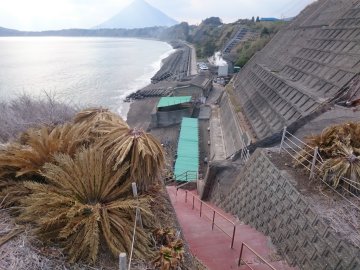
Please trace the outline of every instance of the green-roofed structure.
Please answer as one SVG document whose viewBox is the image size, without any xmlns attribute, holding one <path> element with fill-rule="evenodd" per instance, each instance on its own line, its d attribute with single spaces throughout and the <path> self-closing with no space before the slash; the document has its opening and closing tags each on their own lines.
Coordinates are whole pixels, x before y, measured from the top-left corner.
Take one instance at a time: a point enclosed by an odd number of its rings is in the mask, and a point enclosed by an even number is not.
<svg viewBox="0 0 360 270">
<path fill-rule="evenodd" d="M 174 172 L 174 176 L 175 180 L 180 181 L 184 181 L 188 182 L 197 180 L 198 176 L 199 160 L 199 132 L 198 119 L 194 118 L 182 118 L 177 154 L 177 158 L 175 162 Z"/>
<path fill-rule="evenodd" d="M 151 121 L 150 128 L 159 128 L 171 126 L 176 125 L 181 123 L 183 117 L 191 117 L 193 112 L 194 107 L 194 103 L 191 96 L 173 96 L 169 97 L 162 97 L 154 109 L 151 115 Z"/>
<path fill-rule="evenodd" d="M 173 97 L 162 97 L 158 103 L 157 108 L 162 108 L 176 105 L 185 103 L 189 103 L 191 100 L 191 96 L 177 96 Z"/>
</svg>

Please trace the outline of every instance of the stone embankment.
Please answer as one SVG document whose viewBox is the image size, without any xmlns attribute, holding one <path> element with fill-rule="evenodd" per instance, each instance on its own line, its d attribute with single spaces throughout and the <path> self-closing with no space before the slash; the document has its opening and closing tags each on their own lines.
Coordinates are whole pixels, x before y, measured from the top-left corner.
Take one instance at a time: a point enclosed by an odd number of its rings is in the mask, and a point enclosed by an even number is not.
<svg viewBox="0 0 360 270">
<path fill-rule="evenodd" d="M 151 79 L 152 83 L 156 83 L 162 81 L 179 81 L 185 77 L 189 75 L 189 70 L 191 65 L 191 61 L 192 53 L 191 48 L 183 42 L 173 42 L 172 45 L 175 49 L 177 49 L 174 53 L 164 60 L 163 64 L 161 68 Z"/>
<path fill-rule="evenodd" d="M 360 47 L 358 40 L 360 29 L 360 1 L 353 1 L 322 0 L 315 2 L 299 14 L 285 29 L 281 30 L 263 50 L 255 55 L 242 70 L 234 80 L 235 96 L 243 113 L 247 118 L 251 130 L 256 136 L 256 140 L 262 140 L 270 137 L 280 131 L 285 126 L 295 126 L 304 119 L 318 113 L 324 105 L 343 99 L 348 100 L 347 94 L 352 81 L 360 70 Z"/>
<path fill-rule="evenodd" d="M 151 79 L 152 83 L 136 92 L 132 93 L 126 97 L 125 101 L 128 102 L 132 100 L 142 99 L 149 97 L 157 97 L 168 96 L 172 93 L 171 89 L 177 85 L 176 83 L 193 74 L 192 68 L 194 62 L 196 62 L 196 54 L 193 53 L 194 48 L 184 42 L 179 41 L 171 43 L 173 47 L 176 51 L 164 60 L 160 69 Z"/>
<path fill-rule="evenodd" d="M 318 194 L 318 192 L 309 193 L 304 191 L 305 187 L 298 188 L 304 180 L 303 173 L 296 178 L 281 167 L 275 161 L 276 153 L 258 149 L 244 166 L 231 187 L 223 196 L 222 200 L 217 199 L 220 193 L 213 188 L 208 195 L 213 201 L 217 201 L 220 207 L 236 216 L 241 220 L 268 236 L 291 265 L 304 269 L 360 269 L 360 263 L 359 234 L 351 219 L 359 221 L 355 214 L 355 210 L 340 197 L 336 197 L 332 194 Z M 341 215 L 345 211 L 346 215 Z"/>
</svg>

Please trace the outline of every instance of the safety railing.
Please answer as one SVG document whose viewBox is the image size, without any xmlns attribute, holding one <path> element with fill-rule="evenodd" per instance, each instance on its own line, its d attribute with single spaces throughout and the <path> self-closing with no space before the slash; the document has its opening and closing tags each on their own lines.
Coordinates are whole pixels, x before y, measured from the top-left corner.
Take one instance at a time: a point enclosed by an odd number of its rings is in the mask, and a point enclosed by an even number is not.
<svg viewBox="0 0 360 270">
<path fill-rule="evenodd" d="M 189 180 L 193 181 L 198 179 L 198 171 L 187 171 L 183 173 L 182 173 L 179 175 L 174 175 L 174 179 L 177 181 L 189 181 Z"/>
<path fill-rule="evenodd" d="M 215 226 L 226 235 L 231 239 L 231 243 L 230 248 L 234 248 L 234 244 L 236 229 L 236 224 L 228 218 L 222 214 L 218 212 L 218 211 L 208 204 L 204 202 L 195 195 L 192 193 L 185 190 L 185 203 L 189 202 L 188 201 L 188 197 L 192 195 L 192 209 L 195 210 L 199 210 L 199 213 L 200 217 L 203 217 L 211 221 L 211 228 L 213 231 Z M 221 218 L 232 225 L 232 232 L 230 233 L 226 232 L 224 228 L 222 228 L 219 223 L 218 225 L 216 222 L 216 217 L 220 217 Z M 208 208 L 212 214 L 211 218 L 205 214 L 203 210 L 204 206 Z M 195 205 L 195 201 L 199 202 L 199 209 L 196 209 Z"/>
<path fill-rule="evenodd" d="M 279 153 L 283 151 L 290 155 L 295 161 L 309 171 L 309 178 L 312 179 L 316 178 L 322 182 L 334 192 L 340 196 L 353 206 L 359 210 L 360 210 L 360 197 L 357 195 L 360 194 L 360 188 L 358 183 L 344 177 L 341 177 L 341 181 L 345 184 L 351 187 L 355 192 L 350 191 L 342 185 L 338 185 L 338 189 L 343 192 L 340 192 L 324 180 L 321 176 L 321 169 L 324 163 L 323 159 L 319 153 L 318 147 L 313 147 L 307 144 L 289 132 L 288 132 L 286 126 L 283 130 L 282 139 L 280 144 Z M 354 203 L 344 196 L 344 193 L 352 197 L 357 201 L 358 205 Z"/>
<path fill-rule="evenodd" d="M 242 262 L 246 265 L 252 270 L 254 270 L 255 269 L 251 267 L 249 263 L 248 263 L 242 258 L 244 247 L 245 247 L 249 250 L 255 255 L 272 270 L 277 270 L 268 262 L 260 255 L 254 250 L 245 243 L 243 241 L 241 245 L 240 252 L 238 262 L 238 267 L 240 266 Z"/>
</svg>

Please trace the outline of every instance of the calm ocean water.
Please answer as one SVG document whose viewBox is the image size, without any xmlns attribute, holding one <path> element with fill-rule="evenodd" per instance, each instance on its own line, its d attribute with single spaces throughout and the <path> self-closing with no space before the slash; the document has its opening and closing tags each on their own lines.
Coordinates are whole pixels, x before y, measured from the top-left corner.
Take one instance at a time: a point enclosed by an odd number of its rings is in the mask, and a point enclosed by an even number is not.
<svg viewBox="0 0 360 270">
<path fill-rule="evenodd" d="M 55 95 L 57 99 L 78 105 L 87 106 L 94 106 L 99 105 L 108 107 L 119 112 L 122 116 L 126 116 L 128 105 L 123 103 L 123 98 L 130 93 L 143 87 L 150 83 L 150 79 L 160 67 L 161 61 L 173 51 L 170 45 L 163 42 L 148 40 L 117 38 L 78 38 L 56 37 L 0 37 L 0 100 L 8 100 L 14 98 L 19 94 L 26 93 L 36 97 L 44 96 L 46 92 Z"/>
</svg>

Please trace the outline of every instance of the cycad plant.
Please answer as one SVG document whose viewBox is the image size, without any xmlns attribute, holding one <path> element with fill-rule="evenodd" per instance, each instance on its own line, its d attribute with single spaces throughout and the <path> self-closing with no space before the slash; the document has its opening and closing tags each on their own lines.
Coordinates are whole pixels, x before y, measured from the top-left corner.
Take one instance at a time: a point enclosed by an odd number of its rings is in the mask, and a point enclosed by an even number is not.
<svg viewBox="0 0 360 270">
<path fill-rule="evenodd" d="M 165 164 L 164 153 L 163 149 L 159 142 L 151 135 L 137 129 L 128 129 L 121 126 L 116 127 L 109 127 L 103 135 L 99 145 L 105 148 L 108 153 L 107 159 L 107 163 L 112 166 L 112 170 L 117 170 L 122 163 L 127 162 L 130 164 L 129 176 L 132 181 L 136 181 L 141 190 L 147 190 L 150 185 L 155 183 L 159 176 Z"/>
<path fill-rule="evenodd" d="M 49 127 L 43 127 L 40 129 L 30 129 L 21 135 L 19 142 L 12 143 L 4 150 L 0 150 L 0 176 L 8 174 L 15 173 L 17 177 L 24 175 L 32 175 L 37 174 L 42 166 L 47 162 L 51 162 L 55 153 L 66 153 L 72 155 L 75 153 L 79 146 L 83 145 L 87 138 L 84 132 L 80 127 L 82 126 L 73 126 L 69 124 L 64 124 L 53 128 Z"/>
<path fill-rule="evenodd" d="M 156 186 L 164 163 L 164 154 L 161 145 L 149 134 L 129 127 L 119 116 L 103 109 L 89 109 L 79 113 L 72 122 L 52 127 L 44 127 L 37 129 L 31 129 L 22 134 L 19 139 L 0 150 L 0 199 L 4 202 L 2 207 L 16 206 L 15 214 L 19 222 L 33 224 L 36 234 L 46 243 L 53 243 L 62 247 L 71 261 L 85 260 L 95 262 L 100 248 L 107 248 L 116 256 L 121 252 L 130 252 L 136 208 L 140 209 L 145 230 L 137 226 L 134 255 L 139 258 L 149 258 L 153 253 L 149 248 L 147 232 L 153 229 L 155 223 L 160 222 L 153 218 L 152 210 L 156 205 L 154 200 L 160 201 Z M 134 198 L 131 189 L 131 182 L 137 182 L 140 186 L 140 198 Z"/>
<path fill-rule="evenodd" d="M 83 123 L 95 123 L 99 121 L 109 121 L 123 126 L 128 127 L 128 126 L 124 120 L 122 119 L 117 115 L 113 113 L 108 109 L 104 108 L 88 108 L 77 113 L 74 118 L 73 122 L 76 124 Z"/>
<path fill-rule="evenodd" d="M 36 233 L 46 242 L 61 244 L 71 261 L 84 260 L 95 262 L 97 257 L 101 239 L 104 239 L 106 246 L 115 256 L 124 251 L 130 252 L 135 215 L 135 211 L 138 206 L 143 216 L 152 216 L 149 206 L 150 197 L 142 196 L 138 199 L 134 198 L 130 192 L 131 181 L 123 180 L 122 186 L 118 185 L 119 180 L 124 177 L 129 165 L 125 164 L 115 172 L 106 164 L 103 150 L 91 148 L 82 150 L 73 159 L 69 155 L 61 154 L 54 156 L 55 163 L 48 163 L 43 166 L 42 174 L 47 180 L 48 184 L 32 182 L 24 182 L 25 187 L 31 191 L 31 195 L 20 200 L 23 210 L 18 219 L 19 221 L 35 223 Z M 135 249 L 135 255 L 142 258 L 149 254 L 147 235 L 141 228 L 137 227 Z"/>
<path fill-rule="evenodd" d="M 334 157 L 325 160 L 321 168 L 324 175 L 324 179 L 328 181 L 335 189 L 341 184 L 345 186 L 351 191 L 355 192 L 360 191 L 360 158 L 355 154 L 359 154 L 359 149 L 354 150 L 351 146 L 347 146 L 340 142 L 337 142 L 338 148 L 334 154 Z"/>
<path fill-rule="evenodd" d="M 313 153 L 313 148 L 318 147 L 319 153 L 323 160 L 323 162 L 320 166 L 320 176 L 336 188 L 341 184 L 347 186 L 345 187 L 354 192 L 360 192 L 360 162 L 359 158 L 360 152 L 360 123 L 349 122 L 344 124 L 331 126 L 323 130 L 321 134 L 317 135 L 313 135 L 306 138 L 307 145 L 299 153 L 297 157 L 298 162 L 310 166 Z M 344 179 L 345 176 L 348 180 Z"/>
</svg>

